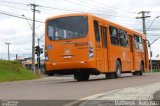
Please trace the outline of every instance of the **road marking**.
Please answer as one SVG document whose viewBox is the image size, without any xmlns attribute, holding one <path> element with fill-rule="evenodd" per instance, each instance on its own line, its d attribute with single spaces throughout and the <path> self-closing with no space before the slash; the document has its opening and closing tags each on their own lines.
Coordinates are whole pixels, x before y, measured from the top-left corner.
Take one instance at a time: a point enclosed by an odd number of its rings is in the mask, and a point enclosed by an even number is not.
<svg viewBox="0 0 160 106">
<path fill-rule="evenodd" d="M 114 90 L 103 93 L 96 94 L 91 96 L 85 97 L 74 101 L 66 104 L 63 106 L 73 106 L 79 103 L 84 104 L 84 102 L 87 102 L 87 100 L 97 100 L 97 99 L 102 97 L 107 94 L 110 94 L 111 92 L 111 94 L 116 92 L 120 91 L 120 92 L 124 90 L 126 91 L 128 89 L 133 89 L 133 88 L 137 89 L 141 89 L 142 86 L 142 90 L 145 89 L 146 89 L 146 87 L 150 86 L 151 87 L 150 90 L 153 91 L 152 87 L 155 85 L 159 85 L 157 89 L 159 89 L 160 83 L 159 82 L 155 82 L 155 83 L 146 84 L 134 86 L 132 87 L 128 87 Z M 151 91 L 150 95 L 154 94 L 152 92 Z M 154 92 L 157 91 L 155 88 Z M 139 90 L 136 92 L 141 92 Z"/>
<path fill-rule="evenodd" d="M 91 100 L 95 98 L 96 97 L 98 97 L 104 95 L 106 93 L 100 93 L 98 94 L 93 94 L 95 95 L 85 97 L 74 101 L 66 104 L 63 106 L 72 106 L 86 100 Z"/>
</svg>

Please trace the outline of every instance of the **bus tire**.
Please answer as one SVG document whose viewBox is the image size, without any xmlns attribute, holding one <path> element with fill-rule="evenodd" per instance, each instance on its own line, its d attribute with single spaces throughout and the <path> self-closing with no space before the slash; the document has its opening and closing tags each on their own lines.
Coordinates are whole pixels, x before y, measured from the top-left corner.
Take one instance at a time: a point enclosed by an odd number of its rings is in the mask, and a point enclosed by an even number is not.
<svg viewBox="0 0 160 106">
<path fill-rule="evenodd" d="M 116 62 L 116 67 L 115 76 L 116 78 L 120 78 L 121 76 L 121 65 L 119 61 Z"/>
<path fill-rule="evenodd" d="M 139 76 L 142 76 L 144 71 L 144 66 L 141 62 L 140 69 L 140 71 L 138 73 Z"/>
<path fill-rule="evenodd" d="M 46 75 L 50 76 L 54 76 L 54 74 L 53 73 L 49 73 Z"/>
<path fill-rule="evenodd" d="M 89 78 L 90 74 L 88 73 L 84 73 L 78 72 L 74 74 L 74 79 L 78 81 L 87 81 Z"/>
<path fill-rule="evenodd" d="M 115 77 L 115 73 L 106 73 L 105 76 L 106 79 L 114 79 Z"/>
<path fill-rule="evenodd" d="M 144 66 L 141 62 L 140 69 L 140 70 L 133 73 L 133 75 L 142 76 L 144 71 Z"/>
</svg>

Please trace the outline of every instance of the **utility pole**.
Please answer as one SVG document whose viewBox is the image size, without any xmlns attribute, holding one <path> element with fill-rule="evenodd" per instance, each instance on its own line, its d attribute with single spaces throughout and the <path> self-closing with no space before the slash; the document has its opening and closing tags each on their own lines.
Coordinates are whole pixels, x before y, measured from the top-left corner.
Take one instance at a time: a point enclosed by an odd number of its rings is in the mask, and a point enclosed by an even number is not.
<svg viewBox="0 0 160 106">
<path fill-rule="evenodd" d="M 143 33 L 146 35 L 147 34 L 146 31 L 145 19 L 150 17 L 152 16 L 148 16 L 144 15 L 150 13 L 150 11 L 149 11 L 142 11 L 137 14 L 142 14 L 142 17 L 135 17 L 137 18 L 135 19 L 140 19 L 141 18 L 142 20 L 143 29 Z"/>
<path fill-rule="evenodd" d="M 8 45 L 8 59 L 10 62 L 10 56 L 9 45 L 12 43 L 7 42 L 4 44 Z"/>
<path fill-rule="evenodd" d="M 32 7 L 34 8 L 30 9 L 33 11 L 33 20 L 32 33 L 32 71 L 35 72 L 35 12 L 39 12 L 39 10 L 36 10 L 36 7 L 40 5 L 32 4 L 28 4 Z"/>
</svg>

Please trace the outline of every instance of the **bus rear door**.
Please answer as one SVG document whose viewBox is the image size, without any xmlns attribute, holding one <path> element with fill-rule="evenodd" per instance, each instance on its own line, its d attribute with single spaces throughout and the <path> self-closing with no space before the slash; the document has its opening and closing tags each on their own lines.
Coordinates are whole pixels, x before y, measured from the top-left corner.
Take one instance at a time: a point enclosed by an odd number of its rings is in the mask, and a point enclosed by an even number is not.
<svg viewBox="0 0 160 106">
<path fill-rule="evenodd" d="M 107 30 L 108 32 L 107 27 L 101 26 L 100 27 L 101 34 L 102 42 L 103 55 L 104 65 L 104 71 L 106 72 L 108 69 L 108 55 L 107 42 Z"/>
<path fill-rule="evenodd" d="M 128 36 L 129 38 L 130 51 L 129 54 L 130 52 L 130 57 L 131 61 L 130 70 L 133 71 L 134 69 L 134 49 L 133 40 L 133 36 L 129 34 Z"/>
<path fill-rule="evenodd" d="M 108 53 L 107 48 L 107 27 L 103 26 L 105 25 L 101 23 L 98 23 L 98 21 L 94 21 L 95 32 L 98 32 L 94 34 L 96 35 L 96 54 L 97 58 L 96 56 L 97 62 L 97 67 L 98 71 L 102 72 L 106 72 L 107 69 L 108 71 L 108 65 L 107 56 L 108 54 L 107 51 Z"/>
</svg>

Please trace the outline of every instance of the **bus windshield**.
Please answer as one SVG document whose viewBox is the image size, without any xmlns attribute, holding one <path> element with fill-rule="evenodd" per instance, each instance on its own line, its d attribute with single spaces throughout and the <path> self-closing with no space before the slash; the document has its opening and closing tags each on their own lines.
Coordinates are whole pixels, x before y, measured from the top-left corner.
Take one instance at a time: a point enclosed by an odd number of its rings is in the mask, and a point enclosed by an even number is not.
<svg viewBox="0 0 160 106">
<path fill-rule="evenodd" d="M 78 38 L 85 37 L 88 31 L 88 20 L 86 16 L 68 16 L 70 17 L 56 18 L 58 19 L 48 20 L 47 25 L 48 23 L 48 36 L 50 40 L 60 40 L 69 39 Z"/>
</svg>

